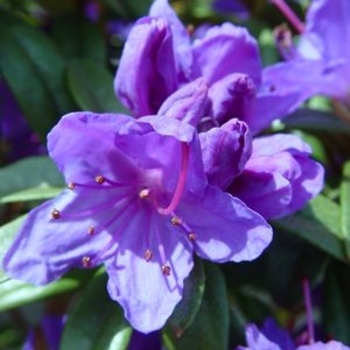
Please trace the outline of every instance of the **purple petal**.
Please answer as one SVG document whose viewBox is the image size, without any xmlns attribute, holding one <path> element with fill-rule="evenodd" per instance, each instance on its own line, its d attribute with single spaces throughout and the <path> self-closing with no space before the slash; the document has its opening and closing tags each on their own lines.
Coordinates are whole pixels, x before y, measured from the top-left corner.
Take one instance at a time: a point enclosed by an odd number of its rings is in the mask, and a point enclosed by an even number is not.
<svg viewBox="0 0 350 350">
<path fill-rule="evenodd" d="M 106 206 L 105 199 L 106 194 L 100 189 L 93 197 L 90 191 L 83 191 L 77 196 L 73 191 L 67 190 L 58 197 L 41 205 L 30 212 L 25 222 L 3 260 L 3 266 L 8 276 L 38 285 L 46 284 L 61 277 L 71 266 L 83 267 L 83 258 L 88 257 L 93 260 L 95 265 L 100 264 L 102 260 L 99 256 L 102 250 L 110 240 L 110 235 L 103 227 L 113 216 L 113 210 L 108 210 L 119 205 L 111 201 L 107 202 L 108 206 Z M 55 209 L 60 211 L 60 217 L 56 219 L 52 218 L 52 213 Z M 95 227 L 99 234 L 89 235 L 89 227 Z M 115 220 L 117 225 L 119 220 Z M 117 198 L 113 195 L 112 199 Z"/>
<path fill-rule="evenodd" d="M 127 181 L 131 178 L 136 178 L 136 168 L 115 146 L 115 133 L 124 125 L 134 120 L 131 117 L 114 114 L 98 114 L 87 112 L 78 112 L 65 115 L 48 135 L 48 147 L 50 156 L 54 159 L 60 170 L 64 175 L 67 183 L 73 182 L 82 183 L 95 183 L 96 176 L 102 175 L 111 180 L 120 181 Z"/>
<path fill-rule="evenodd" d="M 239 19 L 244 20 L 248 19 L 249 15 L 249 12 L 246 6 L 239 0 L 216 0 L 213 5 L 214 10 L 221 12 L 226 15 L 228 11 L 229 12 L 233 13 L 239 17 Z"/>
<path fill-rule="evenodd" d="M 209 108 L 210 102 L 207 97 L 207 91 L 208 89 L 202 78 L 199 78 L 181 88 L 167 98 L 158 111 L 158 115 L 163 115 L 172 117 L 186 122 L 194 126 L 196 126 L 198 122 L 206 113 Z"/>
<path fill-rule="evenodd" d="M 168 0 L 157 0 L 153 2 L 149 12 L 149 15 L 153 17 L 162 18 L 170 25 L 173 37 L 174 52 L 176 52 L 175 60 L 176 60 L 177 73 L 178 81 L 182 83 L 189 81 L 192 77 L 192 66 L 193 58 L 192 56 L 190 38 L 187 29 L 183 25 L 177 16 L 175 12 L 169 5 Z"/>
<path fill-rule="evenodd" d="M 208 177 L 209 183 L 217 186 L 225 190 L 233 180 L 233 179 L 241 173 L 247 161 L 251 155 L 252 147 L 252 137 L 246 124 L 236 119 L 232 119 L 219 128 L 213 128 L 204 133 L 200 133 L 200 138 L 204 168 Z"/>
<path fill-rule="evenodd" d="M 191 229 L 195 233 L 196 237 L 194 248 L 197 254 L 201 257 L 212 261 L 221 262 L 233 261 L 237 262 L 244 261 L 249 261 L 258 257 L 269 244 L 272 238 L 272 229 L 264 219 L 258 214 L 246 207 L 244 203 L 237 199 L 213 186 L 208 186 L 203 196 L 190 195 L 178 206 L 177 213 Z"/>
<path fill-rule="evenodd" d="M 248 115 L 255 97 L 256 89 L 253 80 L 245 74 L 238 73 L 234 73 L 228 75 L 222 79 L 221 79 L 212 85 L 209 90 L 209 96 L 212 102 L 212 113 L 214 117 L 219 123 L 223 123 L 234 117 L 242 120 L 246 120 L 246 115 Z"/>
<path fill-rule="evenodd" d="M 210 28 L 203 39 L 199 39 L 194 42 L 193 51 L 195 62 L 209 85 L 211 85 L 226 76 L 232 73 L 241 73 L 249 75 L 258 87 L 261 81 L 261 62 L 257 42 L 248 32 L 245 28 L 236 26 L 229 23 L 224 23 L 223 25 Z M 212 58 L 214 53 L 215 59 Z"/>
<path fill-rule="evenodd" d="M 268 340 L 258 329 L 255 325 L 252 324 L 247 326 L 246 331 L 246 339 L 248 347 L 249 350 L 282 350 L 278 345 Z"/>
<path fill-rule="evenodd" d="M 291 337 L 287 331 L 279 327 L 275 321 L 271 318 L 268 318 L 264 323 L 261 329 L 261 333 L 271 341 L 275 343 L 281 347 L 281 349 L 286 350 L 295 350 L 295 346 L 291 338 Z"/>
<path fill-rule="evenodd" d="M 135 213 L 131 220 L 119 247 L 115 259 L 108 261 L 106 266 L 109 277 L 108 288 L 110 296 L 121 304 L 125 312 L 125 316 L 134 328 L 143 333 L 148 333 L 163 326 L 173 311 L 175 306 L 181 300 L 184 280 L 189 274 L 193 266 L 192 250 L 184 235 L 167 218 L 144 211 Z M 152 252 L 152 259 L 147 262 L 144 256 L 147 250 Z M 170 269 L 168 276 L 163 273 L 161 267 L 167 265 Z"/>
<path fill-rule="evenodd" d="M 333 340 L 326 343 L 319 342 L 309 345 L 298 346 L 296 350 L 349 350 L 350 348 L 347 346 L 337 341 Z"/>
<path fill-rule="evenodd" d="M 147 17 L 138 20 L 130 33 L 126 42 L 114 82 L 115 91 L 123 104 L 131 110 L 137 118 L 144 115 L 155 114 L 162 103 L 176 88 L 178 83 L 177 79 L 173 48 L 173 40 L 171 31 L 169 25 L 162 19 L 158 19 Z"/>
</svg>

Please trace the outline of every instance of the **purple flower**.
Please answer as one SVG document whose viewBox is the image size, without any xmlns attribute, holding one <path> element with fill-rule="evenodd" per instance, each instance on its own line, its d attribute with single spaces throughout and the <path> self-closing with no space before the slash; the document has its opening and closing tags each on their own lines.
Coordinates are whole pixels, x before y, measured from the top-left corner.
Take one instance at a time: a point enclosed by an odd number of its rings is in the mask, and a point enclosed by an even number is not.
<svg viewBox="0 0 350 350">
<path fill-rule="evenodd" d="M 307 13 L 305 30 L 301 34 L 298 45 L 295 48 L 288 39 L 286 41 L 286 34 L 277 37 L 282 43 L 282 49 L 288 61 L 267 69 L 266 76 L 267 81 L 273 84 L 285 84 L 300 90 L 302 93 L 302 99 L 306 99 L 317 94 L 322 94 L 334 98 L 344 100 L 349 99 L 350 61 L 350 2 L 346 0 L 313 0 Z"/>
<path fill-rule="evenodd" d="M 28 156 L 43 154 L 45 153 L 44 148 L 41 143 L 38 135 L 34 133 L 24 118 L 16 101 L 11 91 L 4 81 L 0 81 L 0 141 L 5 143 L 5 161 L 12 162 Z"/>
<path fill-rule="evenodd" d="M 124 49 L 114 83 L 116 93 L 124 105 L 129 108 L 136 117 L 148 114 L 155 114 L 168 96 L 180 87 L 202 76 L 209 87 L 209 96 L 212 102 L 212 107 L 208 114 L 220 125 L 233 117 L 247 122 L 252 132 L 258 132 L 269 125 L 273 119 L 282 117 L 299 103 L 299 92 L 290 89 L 288 85 L 282 85 L 266 83 L 261 61 L 257 42 L 243 27 L 239 27 L 229 23 L 209 28 L 202 37 L 192 41 L 188 32 L 182 24 L 166 0 L 156 0 L 151 7 L 149 17 L 145 17 L 137 21 L 130 33 Z"/>
<path fill-rule="evenodd" d="M 288 344 L 281 342 L 283 343 L 278 342 L 276 343 L 267 337 L 261 332 L 258 329 L 255 325 L 252 324 L 247 326 L 246 331 L 246 335 L 247 347 L 240 347 L 237 349 L 244 350 L 290 350 L 291 343 L 289 341 Z M 295 348 L 297 350 L 349 350 L 350 348 L 337 341 L 332 340 L 327 343 L 318 342 L 308 345 L 303 345 Z M 280 335 L 284 332 L 278 331 Z M 285 339 L 284 336 L 278 340 Z"/>
<path fill-rule="evenodd" d="M 320 192 L 323 186 L 324 169 L 319 163 L 309 159 L 311 152 L 310 147 L 299 138 L 293 135 L 277 134 L 272 136 L 260 137 L 253 140 L 253 151 L 251 157 L 247 162 L 241 175 L 235 179 L 230 188 L 229 192 L 241 199 L 251 208 L 258 212 L 266 218 L 273 219 L 290 214 L 303 207 L 306 203 Z"/>
<path fill-rule="evenodd" d="M 261 254 L 272 238 L 271 228 L 261 216 L 247 207 L 237 198 L 208 183 L 203 164 L 200 143 L 195 129 L 191 125 L 176 118 L 179 106 L 175 103 L 173 108 L 166 109 L 166 115 L 142 117 L 137 120 L 128 116 L 117 114 L 95 114 L 86 111 L 65 115 L 47 137 L 49 153 L 65 177 L 68 187 L 60 196 L 39 206 L 31 212 L 3 261 L 4 269 L 9 276 L 39 285 L 48 283 L 60 277 L 73 266 L 90 268 L 104 263 L 109 276 L 108 289 L 110 296 L 121 304 L 131 325 L 139 331 L 147 333 L 162 327 L 181 298 L 184 280 L 189 274 L 193 266 L 193 254 L 217 262 L 252 260 Z M 183 113 L 195 113 L 191 108 L 184 108 Z M 202 108 L 193 103 L 194 108 Z"/>
<path fill-rule="evenodd" d="M 246 6 L 239 0 L 216 0 L 213 5 L 214 10 L 215 10 L 224 14 L 231 13 L 235 14 L 239 19 L 244 20 L 248 19 L 249 17 L 249 12 Z"/>
</svg>

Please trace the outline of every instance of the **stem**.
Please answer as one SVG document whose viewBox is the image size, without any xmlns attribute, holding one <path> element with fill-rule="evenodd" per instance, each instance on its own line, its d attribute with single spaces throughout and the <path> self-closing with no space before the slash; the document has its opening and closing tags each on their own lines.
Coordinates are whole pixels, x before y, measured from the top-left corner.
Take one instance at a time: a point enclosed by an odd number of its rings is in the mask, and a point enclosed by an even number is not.
<svg viewBox="0 0 350 350">
<path fill-rule="evenodd" d="M 281 12 L 294 27 L 298 32 L 299 33 L 303 33 L 305 28 L 305 26 L 303 22 L 299 19 L 293 11 L 287 4 L 284 0 L 271 0 L 274 4 Z"/>
<path fill-rule="evenodd" d="M 307 324 L 309 340 L 309 344 L 313 344 L 315 341 L 314 328 L 313 321 L 312 306 L 310 289 L 309 282 L 307 278 L 303 278 L 302 283 L 303 287 L 303 291 L 305 302 L 307 318 Z"/>
<path fill-rule="evenodd" d="M 180 170 L 177 183 L 173 197 L 169 205 L 165 208 L 158 208 L 158 212 L 163 215 L 168 215 L 174 212 L 180 201 L 185 187 L 187 175 L 189 156 L 189 147 L 187 143 L 183 142 L 181 144 L 181 154 L 182 154 Z"/>
</svg>

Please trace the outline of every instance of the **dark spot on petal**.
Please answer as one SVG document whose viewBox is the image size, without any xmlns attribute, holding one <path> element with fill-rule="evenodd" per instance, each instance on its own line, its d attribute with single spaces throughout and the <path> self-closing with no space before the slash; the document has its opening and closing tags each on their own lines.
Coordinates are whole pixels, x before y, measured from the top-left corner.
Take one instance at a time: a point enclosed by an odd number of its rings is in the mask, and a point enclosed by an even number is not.
<svg viewBox="0 0 350 350">
<path fill-rule="evenodd" d="M 71 182 L 70 183 L 69 182 L 67 186 L 70 190 L 74 190 L 75 188 L 75 183 Z"/>
<path fill-rule="evenodd" d="M 88 256 L 84 256 L 81 260 L 83 267 L 85 267 L 86 268 L 91 267 L 92 263 L 91 262 L 91 257 Z"/>
<path fill-rule="evenodd" d="M 99 184 L 103 184 L 105 182 L 105 178 L 101 175 L 99 175 L 95 177 L 95 181 Z"/>
<path fill-rule="evenodd" d="M 163 274 L 166 276 L 170 276 L 171 272 L 171 268 L 167 265 L 162 265 L 161 269 Z"/>
<path fill-rule="evenodd" d="M 144 257 L 147 262 L 149 262 L 153 257 L 153 253 L 152 251 L 147 249 L 144 254 Z"/>
<path fill-rule="evenodd" d="M 60 218 L 60 213 L 57 209 L 53 209 L 55 210 L 52 210 L 51 215 L 53 219 L 57 219 L 56 220 Z"/>
<path fill-rule="evenodd" d="M 95 232 L 95 227 L 93 226 L 89 226 L 88 231 L 89 235 L 93 235 Z"/>
</svg>

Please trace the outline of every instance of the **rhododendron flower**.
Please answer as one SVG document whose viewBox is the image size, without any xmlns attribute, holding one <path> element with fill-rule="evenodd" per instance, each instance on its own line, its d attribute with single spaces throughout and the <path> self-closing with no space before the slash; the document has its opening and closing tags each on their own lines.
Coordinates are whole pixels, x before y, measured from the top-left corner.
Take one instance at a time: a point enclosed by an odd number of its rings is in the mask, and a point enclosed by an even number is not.
<svg viewBox="0 0 350 350">
<path fill-rule="evenodd" d="M 288 40 L 285 44 L 283 32 L 281 37 L 282 43 L 282 52 L 288 53 L 284 56 L 288 61 L 266 69 L 266 79 L 272 84 L 285 84 L 295 88 L 302 92 L 303 100 L 318 94 L 320 94 L 342 100 L 349 100 L 350 76 L 350 2 L 347 0 L 312 0 L 306 16 L 306 26 L 300 36 L 299 42 L 296 47 Z"/>
<path fill-rule="evenodd" d="M 48 136 L 48 151 L 65 177 L 68 187 L 61 195 L 32 210 L 3 261 L 4 269 L 9 276 L 39 285 L 48 283 L 60 277 L 73 266 L 89 268 L 104 264 L 109 275 L 108 290 L 111 297 L 119 302 L 124 309 L 126 317 L 134 328 L 145 333 L 161 328 L 181 298 L 184 281 L 193 267 L 193 254 L 217 262 L 252 260 L 259 256 L 272 239 L 272 229 L 261 216 L 249 208 L 241 201 L 216 186 L 209 184 L 205 173 L 199 139 L 193 126 L 174 117 L 178 108 L 175 103 L 174 109 L 167 109 L 167 115 L 142 117 L 137 120 L 128 116 L 117 114 L 96 114 L 88 112 L 66 114 Z"/>
<path fill-rule="evenodd" d="M 209 114 L 216 124 L 221 124 L 232 118 L 238 118 L 248 123 L 252 132 L 258 132 L 269 125 L 273 119 L 282 117 L 299 103 L 299 91 L 290 89 L 288 85 L 266 84 L 257 42 L 246 29 L 229 23 L 209 28 L 203 36 L 192 42 L 190 36 L 166 0 L 156 0 L 151 7 L 148 17 L 141 18 L 132 29 L 125 45 L 118 70 L 115 79 L 115 90 L 122 103 L 137 117 L 147 114 L 156 114 L 166 98 L 180 87 L 202 76 L 209 87 L 208 93 L 212 103 L 212 107 Z"/>
</svg>

